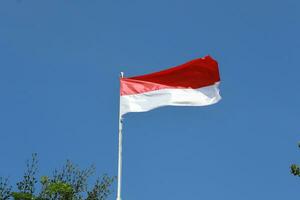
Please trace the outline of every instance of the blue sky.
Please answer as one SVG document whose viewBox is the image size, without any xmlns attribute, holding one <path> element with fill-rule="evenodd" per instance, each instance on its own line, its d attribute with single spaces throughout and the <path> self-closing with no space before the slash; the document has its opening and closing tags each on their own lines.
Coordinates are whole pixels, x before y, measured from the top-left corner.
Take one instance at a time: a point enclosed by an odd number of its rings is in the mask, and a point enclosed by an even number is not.
<svg viewBox="0 0 300 200">
<path fill-rule="evenodd" d="M 222 199 L 239 200 L 268 199 L 277 200 L 299 198 L 300 179 L 289 174 L 289 165 L 300 160 L 300 152 L 297 148 L 299 137 L 300 93 L 299 79 L 300 25 L 300 2 L 296 0 L 229 1 L 213 0 L 208 1 L 190 0 L 181 1 L 93 0 L 86 1 L 72 0 L 53 0 L 49 1 L 29 0 L 1 0 L 0 8 L 0 176 L 9 176 L 12 183 L 22 176 L 26 158 L 36 151 L 40 158 L 40 174 L 50 174 L 52 169 L 60 167 L 67 158 L 85 168 L 93 163 L 97 166 L 97 174 L 107 173 L 117 176 L 117 161 L 119 72 L 124 71 L 126 76 L 139 75 L 164 69 L 209 54 L 218 60 L 221 74 L 221 92 L 224 99 L 216 105 L 205 107 L 165 107 L 145 113 L 131 113 L 125 116 L 124 143 L 123 199 L 137 200 L 170 199 L 174 200 L 191 199 Z M 114 194 L 110 199 L 116 199 Z"/>
</svg>

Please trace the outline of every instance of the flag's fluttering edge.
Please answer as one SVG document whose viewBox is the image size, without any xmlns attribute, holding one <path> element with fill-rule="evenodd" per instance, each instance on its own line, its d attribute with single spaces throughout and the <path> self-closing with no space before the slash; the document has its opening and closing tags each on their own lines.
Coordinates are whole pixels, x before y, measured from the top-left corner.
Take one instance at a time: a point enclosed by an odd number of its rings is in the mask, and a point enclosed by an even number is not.
<svg viewBox="0 0 300 200">
<path fill-rule="evenodd" d="M 172 105 L 173 106 L 201 106 L 210 105 L 218 102 L 221 98 L 218 87 L 220 80 L 218 64 L 214 59 L 207 55 L 206 57 L 193 60 L 182 65 L 158 72 L 145 75 L 128 78 L 120 78 L 120 114 L 122 115 L 129 112 L 142 112 L 151 110 L 159 107 Z"/>
</svg>

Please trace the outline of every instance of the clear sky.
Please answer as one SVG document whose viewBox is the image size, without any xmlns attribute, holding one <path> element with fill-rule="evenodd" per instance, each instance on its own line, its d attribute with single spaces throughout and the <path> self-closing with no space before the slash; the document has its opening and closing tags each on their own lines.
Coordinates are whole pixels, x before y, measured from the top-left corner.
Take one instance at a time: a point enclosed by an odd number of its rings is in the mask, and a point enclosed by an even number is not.
<svg viewBox="0 0 300 200">
<path fill-rule="evenodd" d="M 49 1 L 33 0 L 0 0 L 0 176 L 9 176 L 12 183 L 20 178 L 25 167 L 25 161 L 35 151 L 40 157 L 40 175 L 50 174 L 51 170 L 60 167 L 67 158 L 84 167 L 94 163 L 97 167 L 97 174 L 107 173 L 117 176 L 117 167 L 119 72 L 124 71 L 126 76 L 140 75 L 164 69 L 209 54 L 219 62 L 221 77 L 221 92 L 223 100 L 216 105 L 205 107 L 166 107 L 144 113 L 131 113 L 125 116 L 124 135 L 124 157 L 123 200 L 183 199 L 236 200 L 270 199 L 274 200 L 295 199 L 299 197 L 300 179 L 289 174 L 290 163 L 300 162 L 300 152 L 297 148 L 300 130 L 299 124 L 300 107 L 299 62 L 300 44 L 300 2 L 296 0 L 253 0 L 249 1 L 233 0 L 180 0 L 167 1 L 159 0 L 144 1 L 138 0 L 53 0 Z M 115 192 L 110 199 L 115 199 Z"/>
</svg>

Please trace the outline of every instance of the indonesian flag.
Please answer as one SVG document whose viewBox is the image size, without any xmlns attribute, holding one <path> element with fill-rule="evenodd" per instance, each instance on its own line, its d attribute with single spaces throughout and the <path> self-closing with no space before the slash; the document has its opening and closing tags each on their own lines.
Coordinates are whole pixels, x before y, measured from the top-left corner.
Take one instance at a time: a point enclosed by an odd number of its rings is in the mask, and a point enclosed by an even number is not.
<svg viewBox="0 0 300 200">
<path fill-rule="evenodd" d="M 221 98 L 218 87 L 220 79 L 217 61 L 209 56 L 196 59 L 176 67 L 154 73 L 128 78 L 120 78 L 120 114 L 121 116 L 129 112 L 143 112 L 164 106 L 204 106 L 213 104 L 218 102 Z"/>
</svg>

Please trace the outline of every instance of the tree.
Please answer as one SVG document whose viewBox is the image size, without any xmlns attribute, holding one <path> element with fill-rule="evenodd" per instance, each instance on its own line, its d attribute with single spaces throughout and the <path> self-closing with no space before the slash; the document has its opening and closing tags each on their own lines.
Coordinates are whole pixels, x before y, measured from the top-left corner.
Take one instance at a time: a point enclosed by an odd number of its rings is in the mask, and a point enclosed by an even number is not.
<svg viewBox="0 0 300 200">
<path fill-rule="evenodd" d="M 25 173 L 21 181 L 16 184 L 17 188 L 16 191 L 11 190 L 13 187 L 9 185 L 8 179 L 2 178 L 0 176 L 0 200 L 8 200 L 12 199 L 17 200 L 105 200 L 112 192 L 111 188 L 114 178 L 105 174 L 101 177 L 98 178 L 92 187 L 88 187 L 88 179 L 95 173 L 95 167 L 93 166 L 83 170 L 68 160 L 61 170 L 55 170 L 51 176 L 41 176 L 38 182 L 37 175 L 38 165 L 37 154 L 33 154 L 31 160 L 27 162 Z M 36 185 L 40 182 L 40 187 Z M 38 192 L 36 188 L 41 188 Z"/>
<path fill-rule="evenodd" d="M 13 187 L 9 186 L 8 181 L 8 179 L 5 179 L 1 177 L 0 178 L 0 200 L 8 200 L 10 197 L 12 188 Z"/>
<path fill-rule="evenodd" d="M 300 166 L 296 164 L 292 164 L 290 167 L 291 173 L 295 176 L 299 176 L 300 178 Z M 300 148 L 300 141 L 298 144 L 298 148 Z"/>
</svg>

